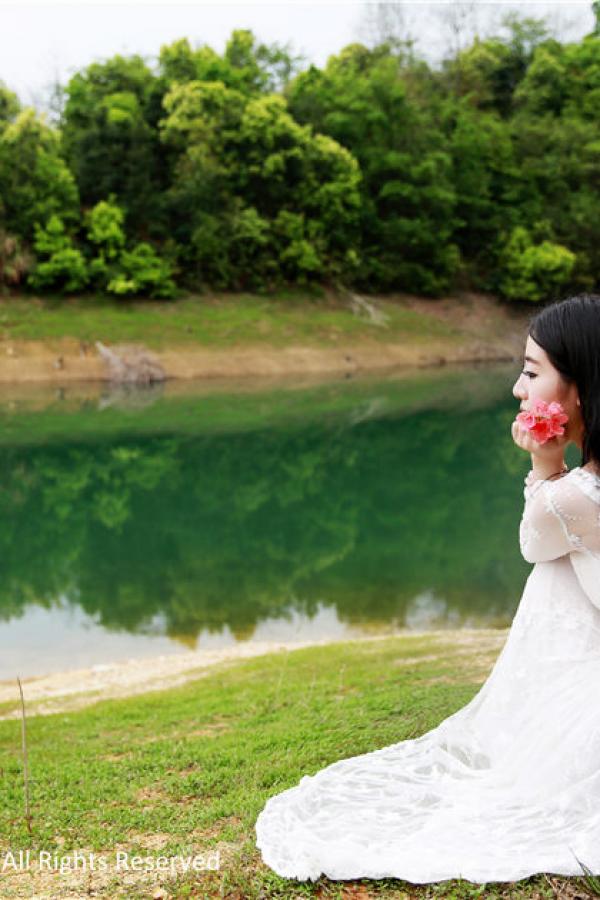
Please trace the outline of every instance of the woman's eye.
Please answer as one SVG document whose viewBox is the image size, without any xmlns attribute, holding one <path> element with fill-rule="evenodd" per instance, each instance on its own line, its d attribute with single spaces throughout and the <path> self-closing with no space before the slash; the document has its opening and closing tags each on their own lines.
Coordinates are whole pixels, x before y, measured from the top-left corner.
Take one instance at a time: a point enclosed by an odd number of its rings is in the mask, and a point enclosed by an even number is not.
<svg viewBox="0 0 600 900">
<path fill-rule="evenodd" d="M 527 370 L 523 370 L 521 374 L 527 375 L 528 377 L 533 378 L 537 377 L 536 374 L 531 372 Z"/>
</svg>

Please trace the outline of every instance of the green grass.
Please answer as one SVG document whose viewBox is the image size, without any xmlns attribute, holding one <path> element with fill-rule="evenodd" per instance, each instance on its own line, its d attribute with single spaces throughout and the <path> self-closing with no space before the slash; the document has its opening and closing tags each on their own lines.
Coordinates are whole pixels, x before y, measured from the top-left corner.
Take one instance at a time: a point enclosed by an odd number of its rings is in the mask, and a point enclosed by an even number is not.
<svg viewBox="0 0 600 900">
<path fill-rule="evenodd" d="M 117 845 L 146 856 L 151 836 L 162 836 L 161 854 L 174 855 L 222 848 L 221 871 L 177 876 L 164 882 L 170 897 L 284 898 L 293 897 L 556 897 L 546 875 L 538 875 L 517 883 L 477 885 L 459 879 L 420 887 L 395 879 L 334 883 L 323 877 L 314 883 L 282 879 L 263 864 L 254 842 L 254 823 L 267 798 L 334 761 L 421 735 L 469 701 L 481 684 L 481 664 L 491 670 L 493 657 L 476 659 L 477 646 L 467 658 L 464 651 L 425 635 L 309 648 L 221 665 L 204 677 L 172 689 L 119 700 L 104 701 L 73 713 L 28 717 L 28 736 L 33 832 L 29 835 L 23 817 L 20 720 L 0 720 L 0 853 L 11 847 L 67 851 L 81 848 L 111 855 Z M 140 881 L 124 885 L 118 874 L 94 891 L 93 897 L 152 897 L 152 889 Z M 582 880 L 553 877 L 553 882 L 573 886 Z M 4 880 L 4 897 L 10 897 L 11 880 Z M 420 657 L 416 663 L 401 664 L 404 657 Z"/>
<path fill-rule="evenodd" d="M 378 299 L 378 305 L 389 317 L 388 328 L 372 325 L 362 316 L 356 316 L 344 301 L 304 293 L 286 292 L 273 297 L 250 294 L 225 294 L 189 295 L 173 301 L 132 301 L 99 296 L 68 298 L 24 296 L 0 298 L 0 333 L 5 339 L 54 340 L 68 336 L 85 341 L 140 341 L 156 351 L 171 345 L 199 345 L 216 348 L 251 343 L 285 346 L 298 341 L 328 346 L 340 339 L 392 340 L 404 338 L 419 342 L 436 338 L 453 340 L 460 336 L 460 332 L 435 318 L 405 308 L 400 302 L 389 299 Z"/>
</svg>

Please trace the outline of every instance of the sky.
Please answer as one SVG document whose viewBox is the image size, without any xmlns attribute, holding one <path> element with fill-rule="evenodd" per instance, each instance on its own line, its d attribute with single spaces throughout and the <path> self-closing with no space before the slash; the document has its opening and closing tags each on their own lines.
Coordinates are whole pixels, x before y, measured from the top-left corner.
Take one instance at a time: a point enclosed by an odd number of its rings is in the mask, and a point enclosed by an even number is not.
<svg viewBox="0 0 600 900">
<path fill-rule="evenodd" d="M 208 44 L 221 53 L 234 28 L 249 28 L 262 43 L 291 44 L 290 51 L 305 58 L 319 66 L 349 43 L 357 41 L 367 44 L 376 32 L 376 3 L 365 0 L 331 0 L 279 0 L 275 2 L 205 2 L 194 0 L 169 4 L 144 0 L 89 2 L 85 0 L 58 3 L 47 0 L 16 2 L 0 1 L 0 79 L 20 97 L 22 103 L 43 107 L 50 83 L 57 80 L 65 84 L 72 73 L 94 62 L 118 54 L 141 54 L 152 64 L 162 45 L 186 36 L 193 47 Z M 513 10 L 537 18 L 544 16 L 554 24 L 562 40 L 577 40 L 592 29 L 593 17 L 589 0 L 558 2 L 523 2 L 475 0 L 468 2 L 388 2 L 384 4 L 396 23 L 402 18 L 422 56 L 435 65 L 453 41 L 466 39 L 471 28 L 483 33 L 504 11 Z M 458 39 L 451 23 L 464 22 L 464 36 Z"/>
</svg>

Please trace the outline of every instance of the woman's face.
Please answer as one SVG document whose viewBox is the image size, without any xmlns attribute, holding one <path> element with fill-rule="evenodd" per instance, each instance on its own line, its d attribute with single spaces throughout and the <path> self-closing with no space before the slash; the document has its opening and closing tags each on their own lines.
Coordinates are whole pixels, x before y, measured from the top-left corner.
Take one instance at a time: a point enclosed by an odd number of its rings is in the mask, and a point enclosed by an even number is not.
<svg viewBox="0 0 600 900">
<path fill-rule="evenodd" d="M 513 387 L 513 394 L 520 402 L 520 409 L 529 410 L 538 398 L 547 402 L 557 401 L 561 403 L 569 419 L 565 426 L 566 443 L 573 442 L 581 449 L 583 441 L 583 421 L 578 403 L 578 391 L 575 383 L 568 384 L 550 361 L 545 351 L 528 335 L 525 350 L 523 371 Z"/>
</svg>

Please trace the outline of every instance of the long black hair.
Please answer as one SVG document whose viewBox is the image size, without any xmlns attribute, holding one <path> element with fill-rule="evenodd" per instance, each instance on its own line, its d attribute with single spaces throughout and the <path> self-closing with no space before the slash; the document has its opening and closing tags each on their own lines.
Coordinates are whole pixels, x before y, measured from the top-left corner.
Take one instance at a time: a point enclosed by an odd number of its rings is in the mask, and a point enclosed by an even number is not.
<svg viewBox="0 0 600 900">
<path fill-rule="evenodd" d="M 582 293 L 544 307 L 529 320 L 528 333 L 535 342 L 544 349 L 550 361 L 568 384 L 576 383 L 584 426 L 582 449 L 582 466 L 592 460 L 600 473 L 600 294 Z"/>
</svg>

